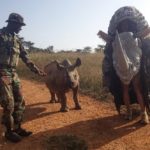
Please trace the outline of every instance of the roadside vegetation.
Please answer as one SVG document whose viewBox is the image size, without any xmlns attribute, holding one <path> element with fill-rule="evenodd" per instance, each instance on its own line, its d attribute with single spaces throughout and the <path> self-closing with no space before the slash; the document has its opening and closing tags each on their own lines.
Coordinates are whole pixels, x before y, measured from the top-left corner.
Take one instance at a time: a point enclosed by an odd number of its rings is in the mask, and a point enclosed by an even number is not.
<svg viewBox="0 0 150 150">
<path fill-rule="evenodd" d="M 90 95 L 98 99 L 103 99 L 105 98 L 105 94 L 103 93 L 102 84 L 102 73 L 101 68 L 103 56 L 103 52 L 90 53 L 72 52 L 60 52 L 56 53 L 40 52 L 36 52 L 32 53 L 29 53 L 29 57 L 36 63 L 34 64 L 38 65 L 42 70 L 44 66 L 53 60 L 55 60 L 62 61 L 62 60 L 67 58 L 68 59 L 73 63 L 75 62 L 76 58 L 80 58 L 82 62 L 82 64 L 78 69 L 80 77 L 80 92 L 86 94 Z M 33 73 L 31 73 L 27 67 L 21 61 L 19 64 L 18 71 L 21 78 L 24 78 L 41 82 L 43 82 L 42 78 L 38 76 Z"/>
</svg>

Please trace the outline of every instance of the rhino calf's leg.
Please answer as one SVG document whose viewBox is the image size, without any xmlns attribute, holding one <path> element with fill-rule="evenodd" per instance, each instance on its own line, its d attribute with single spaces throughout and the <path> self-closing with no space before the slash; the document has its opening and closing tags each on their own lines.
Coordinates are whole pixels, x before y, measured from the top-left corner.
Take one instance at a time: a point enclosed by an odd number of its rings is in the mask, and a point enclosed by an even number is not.
<svg viewBox="0 0 150 150">
<path fill-rule="evenodd" d="M 63 112 L 68 112 L 69 110 L 69 108 L 67 106 L 67 98 L 64 92 L 63 94 L 62 92 L 61 97 L 61 106 L 60 111 Z"/>
<path fill-rule="evenodd" d="M 73 98 L 75 105 L 75 109 L 77 109 L 77 110 L 81 109 L 81 106 L 80 106 L 77 94 L 78 94 L 78 87 L 77 87 L 73 89 Z"/>
</svg>

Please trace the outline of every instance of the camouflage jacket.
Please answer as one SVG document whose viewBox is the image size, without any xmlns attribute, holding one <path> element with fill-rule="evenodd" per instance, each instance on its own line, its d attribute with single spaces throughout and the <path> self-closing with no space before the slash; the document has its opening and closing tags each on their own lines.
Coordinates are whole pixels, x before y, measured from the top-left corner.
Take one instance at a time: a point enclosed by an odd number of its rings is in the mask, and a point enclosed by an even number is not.
<svg viewBox="0 0 150 150">
<path fill-rule="evenodd" d="M 21 58 L 26 65 L 30 68 L 30 70 L 36 73 L 38 73 L 39 70 L 37 66 L 35 66 L 33 62 L 30 60 L 26 51 L 22 45 L 22 44 L 19 38 L 16 34 L 13 35 L 7 32 L 6 28 L 5 27 L 1 29 L 0 30 L 0 69 L 15 68 L 16 68 L 18 64 L 19 58 Z"/>
</svg>

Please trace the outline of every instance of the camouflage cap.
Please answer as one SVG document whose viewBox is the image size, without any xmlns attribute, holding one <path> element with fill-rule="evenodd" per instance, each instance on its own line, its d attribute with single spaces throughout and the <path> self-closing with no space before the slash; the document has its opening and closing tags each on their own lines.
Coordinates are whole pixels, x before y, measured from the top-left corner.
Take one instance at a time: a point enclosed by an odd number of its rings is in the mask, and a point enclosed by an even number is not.
<svg viewBox="0 0 150 150">
<path fill-rule="evenodd" d="M 19 14 L 15 13 L 11 13 L 9 16 L 8 20 L 5 21 L 8 22 L 15 22 L 21 24 L 23 26 L 27 25 L 24 23 L 24 21 L 23 17 Z"/>
</svg>

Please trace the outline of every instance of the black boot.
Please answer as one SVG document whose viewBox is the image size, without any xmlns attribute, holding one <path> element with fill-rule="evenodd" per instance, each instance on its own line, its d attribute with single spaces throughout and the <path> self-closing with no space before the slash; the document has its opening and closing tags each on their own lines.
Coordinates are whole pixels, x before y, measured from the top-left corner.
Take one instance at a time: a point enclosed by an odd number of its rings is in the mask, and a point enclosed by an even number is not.
<svg viewBox="0 0 150 150">
<path fill-rule="evenodd" d="M 22 137 L 12 130 L 13 128 L 14 122 L 12 117 L 5 117 L 7 118 L 3 119 L 3 123 L 5 126 L 6 127 L 5 138 L 12 142 L 17 142 L 21 141 Z"/>
<path fill-rule="evenodd" d="M 21 141 L 22 139 L 22 137 L 15 132 L 13 131 L 8 131 L 6 132 L 5 133 L 5 138 L 12 142 L 16 143 L 17 142 Z"/>
<path fill-rule="evenodd" d="M 25 129 L 19 128 L 13 131 L 16 132 L 19 136 L 26 137 L 31 135 L 33 133 L 30 131 L 26 131 Z"/>
<path fill-rule="evenodd" d="M 31 131 L 27 131 L 21 127 L 21 123 L 19 123 L 15 125 L 16 127 L 14 131 L 15 132 L 19 135 L 23 137 L 26 137 L 31 135 L 33 133 Z"/>
</svg>

